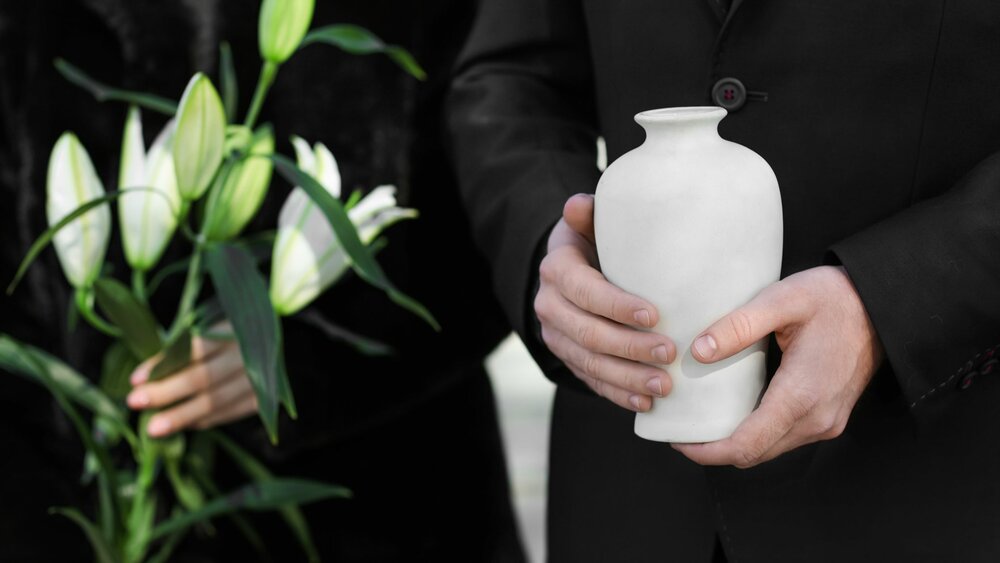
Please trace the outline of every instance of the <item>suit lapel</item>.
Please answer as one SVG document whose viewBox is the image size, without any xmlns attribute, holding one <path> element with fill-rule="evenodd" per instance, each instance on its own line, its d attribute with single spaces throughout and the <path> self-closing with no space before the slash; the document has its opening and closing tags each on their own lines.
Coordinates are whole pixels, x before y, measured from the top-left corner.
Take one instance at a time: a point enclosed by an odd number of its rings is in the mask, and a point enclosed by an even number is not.
<svg viewBox="0 0 1000 563">
<path fill-rule="evenodd" d="M 721 28 L 715 42 L 714 50 L 717 52 L 723 41 L 726 34 L 737 11 L 743 3 L 743 0 L 732 0 L 731 5 L 728 11 L 724 11 L 725 15 L 723 19 Z M 707 0 L 711 2 L 714 0 Z"/>
<path fill-rule="evenodd" d="M 725 0 L 705 0 L 720 24 L 721 25 L 725 21 L 726 17 L 726 10 L 722 3 Z"/>
</svg>

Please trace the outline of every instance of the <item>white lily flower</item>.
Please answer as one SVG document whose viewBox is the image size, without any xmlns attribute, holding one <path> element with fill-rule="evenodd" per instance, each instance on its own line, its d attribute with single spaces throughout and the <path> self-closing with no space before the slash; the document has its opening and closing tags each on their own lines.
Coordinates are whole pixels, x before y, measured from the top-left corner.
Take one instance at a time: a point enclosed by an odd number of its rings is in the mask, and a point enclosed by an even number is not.
<svg viewBox="0 0 1000 563">
<path fill-rule="evenodd" d="M 124 250 L 127 261 L 135 270 L 148 271 L 158 262 L 177 228 L 181 199 L 177 184 L 171 150 L 176 121 L 170 120 L 158 135 L 147 153 L 144 149 L 141 115 L 137 108 L 131 107 L 124 129 L 119 179 L 119 189 L 140 188 L 144 190 L 124 194 L 119 198 L 118 209 Z"/>
<path fill-rule="evenodd" d="M 263 126 L 248 141 L 247 151 L 250 156 L 233 166 L 220 187 L 209 195 L 205 215 L 204 233 L 209 240 L 226 240 L 235 237 L 256 215 L 266 195 L 271 180 L 273 165 L 268 156 L 272 155 L 274 150 L 274 137 L 270 126 Z"/>
<path fill-rule="evenodd" d="M 300 187 L 295 187 L 285 202 L 279 215 L 278 232 L 273 252 L 270 294 L 275 310 L 281 315 L 291 315 L 305 307 L 346 272 L 351 263 L 325 216 Z M 387 185 L 377 187 L 347 212 L 363 244 L 368 245 L 387 227 L 400 220 L 417 216 L 416 210 L 396 207 L 396 187 Z M 317 143 L 312 151 L 303 139 L 292 137 L 299 167 L 318 180 L 333 197 L 340 197 L 341 179 L 336 160 L 323 143 Z"/>
<path fill-rule="evenodd" d="M 260 12 L 258 26 L 259 45 L 261 56 L 265 61 L 279 64 L 285 62 L 295 51 L 302 41 L 310 25 L 314 9 L 315 0 L 264 0 Z"/>
<path fill-rule="evenodd" d="M 49 225 L 54 225 L 85 203 L 104 196 L 105 191 L 86 150 L 73 133 L 67 131 L 58 139 L 51 153 L 47 175 L 47 193 L 46 212 Z M 54 237 L 53 244 L 66 277 L 75 288 L 88 287 L 99 276 L 104 260 L 110 234 L 110 212 L 107 205 L 102 204 L 88 211 L 61 229 Z"/>
<path fill-rule="evenodd" d="M 172 147 L 173 160 L 179 189 L 183 198 L 190 201 L 198 200 L 208 188 L 224 156 L 226 123 L 225 113 L 221 98 L 209 79 L 200 72 L 194 75 L 189 82 L 178 105 L 176 116 L 176 130 Z"/>
</svg>

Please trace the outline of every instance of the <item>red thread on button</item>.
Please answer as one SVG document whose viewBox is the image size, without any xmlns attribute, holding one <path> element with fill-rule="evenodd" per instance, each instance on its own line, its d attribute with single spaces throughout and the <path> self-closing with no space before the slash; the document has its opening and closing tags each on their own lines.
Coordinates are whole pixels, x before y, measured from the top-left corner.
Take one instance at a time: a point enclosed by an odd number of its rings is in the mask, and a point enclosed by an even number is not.
<svg viewBox="0 0 1000 563">
<path fill-rule="evenodd" d="M 724 92 L 724 99 L 726 100 L 730 100 L 734 99 L 734 93 L 735 93 L 733 89 L 725 89 Z"/>
</svg>

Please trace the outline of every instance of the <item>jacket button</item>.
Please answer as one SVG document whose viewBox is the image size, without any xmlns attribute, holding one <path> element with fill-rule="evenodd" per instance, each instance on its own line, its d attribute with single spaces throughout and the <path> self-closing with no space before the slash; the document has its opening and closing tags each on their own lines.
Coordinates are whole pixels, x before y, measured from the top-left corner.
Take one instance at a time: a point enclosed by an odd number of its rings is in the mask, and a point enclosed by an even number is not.
<svg viewBox="0 0 1000 563">
<path fill-rule="evenodd" d="M 971 373 L 973 374 L 968 374 L 961 378 L 958 385 L 958 390 L 965 390 L 969 388 L 973 384 L 974 380 L 975 373 Z"/>
<path fill-rule="evenodd" d="M 712 89 L 712 100 L 719 106 L 731 112 L 734 112 L 742 108 L 746 101 L 747 97 L 747 92 L 745 87 L 741 81 L 735 78 L 728 77 L 720 79 L 716 82 Z"/>
</svg>

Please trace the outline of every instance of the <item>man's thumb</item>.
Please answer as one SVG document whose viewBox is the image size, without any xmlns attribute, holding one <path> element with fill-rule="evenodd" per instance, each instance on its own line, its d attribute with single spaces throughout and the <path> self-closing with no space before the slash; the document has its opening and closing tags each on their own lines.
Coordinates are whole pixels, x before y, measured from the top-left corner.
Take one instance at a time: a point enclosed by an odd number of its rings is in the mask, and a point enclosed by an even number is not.
<svg viewBox="0 0 1000 563">
<path fill-rule="evenodd" d="M 595 240 L 593 216 L 594 212 L 594 196 L 587 194 L 576 194 L 568 199 L 563 210 L 563 216 L 568 226 L 593 244 Z"/>
<path fill-rule="evenodd" d="M 762 293 L 745 305 L 733 311 L 713 324 L 695 339 L 691 347 L 692 354 L 697 361 L 704 363 L 712 363 L 731 357 L 770 334 L 780 327 L 780 316 L 775 300 L 765 298 Z"/>
</svg>

